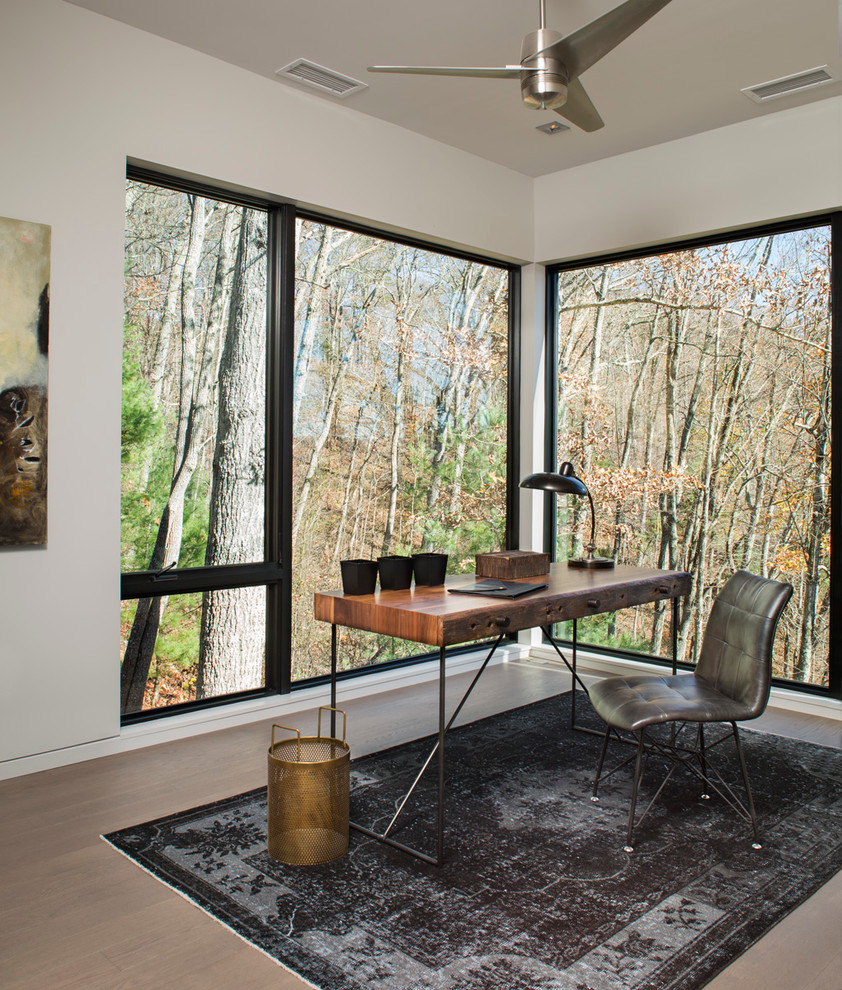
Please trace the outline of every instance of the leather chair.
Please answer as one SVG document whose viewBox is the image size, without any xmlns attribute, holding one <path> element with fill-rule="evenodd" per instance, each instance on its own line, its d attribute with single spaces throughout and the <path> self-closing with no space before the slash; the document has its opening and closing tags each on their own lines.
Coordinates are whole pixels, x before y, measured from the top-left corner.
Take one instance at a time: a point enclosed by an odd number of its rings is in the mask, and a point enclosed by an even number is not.
<svg viewBox="0 0 842 990">
<path fill-rule="evenodd" d="M 708 799 L 713 789 L 753 828 L 753 848 L 760 848 L 760 834 L 737 723 L 759 717 L 767 705 L 771 683 L 772 650 L 778 620 L 791 595 L 793 586 L 739 571 L 730 578 L 714 601 L 705 629 L 698 663 L 692 673 L 668 675 L 650 673 L 604 678 L 587 689 L 594 708 L 607 725 L 591 800 L 598 801 L 598 784 L 634 759 L 635 771 L 628 821 L 625 851 L 631 852 L 635 810 L 646 758 L 655 752 L 670 761 L 670 771 L 636 825 L 640 824 L 676 768 L 685 765 L 703 781 L 702 798 Z M 746 794 L 745 805 L 717 772 L 708 770 L 707 752 L 730 737 L 730 732 L 705 747 L 704 724 L 730 722 Z M 602 774 L 608 743 L 612 733 L 623 739 L 619 731 L 631 733 L 637 738 L 637 751 L 612 770 Z M 695 742 L 685 743 L 683 737 L 688 724 L 696 724 Z M 652 726 L 668 724 L 671 731 L 652 734 Z"/>
</svg>

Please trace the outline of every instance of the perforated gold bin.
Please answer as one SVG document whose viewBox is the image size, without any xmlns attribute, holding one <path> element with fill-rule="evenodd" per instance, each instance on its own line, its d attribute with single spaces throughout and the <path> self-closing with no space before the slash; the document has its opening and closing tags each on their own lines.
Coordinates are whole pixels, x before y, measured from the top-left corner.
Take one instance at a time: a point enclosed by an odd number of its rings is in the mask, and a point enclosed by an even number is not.
<svg viewBox="0 0 842 990">
<path fill-rule="evenodd" d="M 346 728 L 345 712 L 323 706 L 318 709 L 317 737 L 302 737 L 298 729 L 273 724 L 271 745 L 268 751 L 268 810 L 267 833 L 269 855 L 283 863 L 291 865 L 312 865 L 329 862 L 343 855 L 348 850 L 349 832 L 350 750 L 345 740 Z M 336 711 L 343 716 L 342 740 L 321 734 L 321 711 Z M 276 741 L 275 734 L 278 729 L 295 733 L 296 737 Z"/>
</svg>

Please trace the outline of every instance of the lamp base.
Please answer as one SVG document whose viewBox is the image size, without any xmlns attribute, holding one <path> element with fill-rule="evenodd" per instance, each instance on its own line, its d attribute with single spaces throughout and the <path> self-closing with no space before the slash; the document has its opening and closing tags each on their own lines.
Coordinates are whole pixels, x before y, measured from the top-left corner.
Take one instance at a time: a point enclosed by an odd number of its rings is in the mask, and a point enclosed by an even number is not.
<svg viewBox="0 0 842 990">
<path fill-rule="evenodd" d="M 577 568 L 599 569 L 612 568 L 615 566 L 615 561 L 611 558 L 594 556 L 590 557 L 584 557 L 568 559 L 567 566 Z"/>
</svg>

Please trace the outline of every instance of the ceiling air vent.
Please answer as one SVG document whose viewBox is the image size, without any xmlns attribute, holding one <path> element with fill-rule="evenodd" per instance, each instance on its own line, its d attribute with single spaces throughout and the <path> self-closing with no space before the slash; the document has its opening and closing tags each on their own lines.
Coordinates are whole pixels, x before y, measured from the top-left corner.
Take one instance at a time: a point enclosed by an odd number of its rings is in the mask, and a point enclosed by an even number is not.
<svg viewBox="0 0 842 990">
<path fill-rule="evenodd" d="M 305 59 L 300 58 L 277 70 L 276 75 L 294 80 L 311 86 L 329 94 L 343 98 L 347 97 L 366 88 L 367 84 L 340 74 L 332 70 Z"/>
<path fill-rule="evenodd" d="M 757 103 L 763 103 L 768 100 L 792 94 L 837 80 L 837 76 L 825 65 L 799 73 L 742 89 L 740 91 Z"/>
</svg>

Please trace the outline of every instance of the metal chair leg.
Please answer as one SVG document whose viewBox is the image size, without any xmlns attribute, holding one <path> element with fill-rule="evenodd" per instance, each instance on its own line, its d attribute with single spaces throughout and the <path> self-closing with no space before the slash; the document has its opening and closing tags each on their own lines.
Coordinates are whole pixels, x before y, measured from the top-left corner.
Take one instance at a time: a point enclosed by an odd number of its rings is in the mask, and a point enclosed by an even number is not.
<svg viewBox="0 0 842 990">
<path fill-rule="evenodd" d="M 739 762 L 747 797 L 748 812 L 754 836 L 754 841 L 751 848 L 758 849 L 762 848 L 761 839 L 758 827 L 756 812 L 749 780 L 742 743 L 736 722 L 731 722 Z"/>
<path fill-rule="evenodd" d="M 607 751 L 611 730 L 611 726 L 606 726 L 606 731 L 604 737 L 593 787 L 591 801 L 595 802 L 599 802 L 598 791 L 598 786 L 600 781 L 605 758 Z"/>
<path fill-rule="evenodd" d="M 700 796 L 702 800 L 710 800 L 710 795 L 707 791 L 708 784 L 704 732 L 704 723 L 698 722 L 698 748 L 699 758 L 703 782 L 703 791 Z"/>
<path fill-rule="evenodd" d="M 627 831 L 627 839 L 624 851 L 628 853 L 633 852 L 632 837 L 637 798 L 642 775 L 644 748 L 644 733 L 640 730 L 638 738 L 638 746 L 635 767 L 635 772 L 629 813 Z"/>
</svg>

